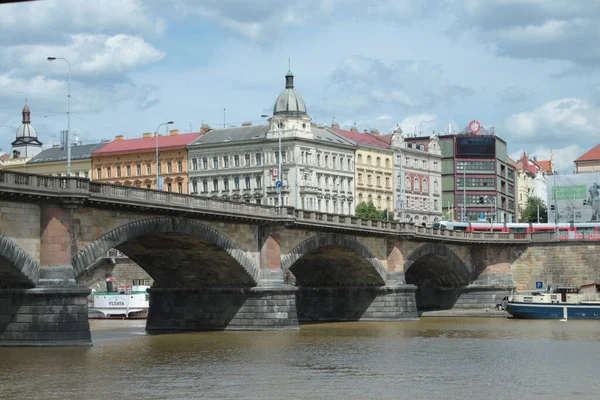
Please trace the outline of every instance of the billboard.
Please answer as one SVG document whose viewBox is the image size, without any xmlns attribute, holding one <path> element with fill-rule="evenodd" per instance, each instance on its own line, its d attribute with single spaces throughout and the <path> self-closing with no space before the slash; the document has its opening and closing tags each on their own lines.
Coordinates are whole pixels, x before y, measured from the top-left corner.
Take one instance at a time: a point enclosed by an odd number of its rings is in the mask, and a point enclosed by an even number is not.
<svg viewBox="0 0 600 400">
<path fill-rule="evenodd" d="M 457 137 L 456 142 L 457 144 L 456 155 L 461 156 L 468 156 L 475 157 L 479 156 L 490 157 L 495 157 L 495 137 L 468 136 L 463 137 Z"/>
<path fill-rule="evenodd" d="M 548 209 L 548 221 L 557 223 L 562 222 L 600 222 L 600 174 L 594 173 L 588 173 L 586 174 L 556 175 L 547 177 L 547 189 L 548 197 L 547 201 Z"/>
</svg>

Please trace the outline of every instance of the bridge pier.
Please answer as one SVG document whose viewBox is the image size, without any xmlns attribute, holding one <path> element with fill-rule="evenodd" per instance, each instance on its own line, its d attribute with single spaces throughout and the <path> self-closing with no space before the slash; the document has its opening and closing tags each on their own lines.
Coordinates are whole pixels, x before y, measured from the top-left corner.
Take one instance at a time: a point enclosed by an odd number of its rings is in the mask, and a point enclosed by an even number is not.
<svg viewBox="0 0 600 400">
<path fill-rule="evenodd" d="M 416 286 L 404 284 L 395 284 L 381 287 L 321 287 L 317 288 L 303 287 L 299 288 L 298 297 L 298 318 L 301 322 L 318 321 L 390 321 L 413 320 L 418 319 L 415 297 Z"/>
<path fill-rule="evenodd" d="M 90 289 L 86 287 L 81 287 L 75 284 L 72 266 L 59 266 L 40 268 L 40 278 L 36 288 L 16 288 L 0 289 L 0 346 L 91 346 L 91 336 L 88 319 L 87 297 L 90 293 Z"/>
<path fill-rule="evenodd" d="M 296 287 L 289 285 L 261 285 L 250 288 L 207 288 L 199 289 L 155 288 L 149 289 L 150 297 L 150 306 L 146 329 L 150 332 L 193 330 L 256 330 L 299 329 L 296 311 Z"/>
</svg>

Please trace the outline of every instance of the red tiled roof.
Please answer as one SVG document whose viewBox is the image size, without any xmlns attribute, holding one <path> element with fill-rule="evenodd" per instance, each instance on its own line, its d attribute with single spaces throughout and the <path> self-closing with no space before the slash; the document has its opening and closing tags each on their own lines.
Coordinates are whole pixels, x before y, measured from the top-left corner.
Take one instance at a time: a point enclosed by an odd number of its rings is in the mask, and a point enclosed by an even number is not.
<svg viewBox="0 0 600 400">
<path fill-rule="evenodd" d="M 585 153 L 573 162 L 577 163 L 579 161 L 596 161 L 600 160 L 600 144 L 598 144 L 590 150 Z"/>
<path fill-rule="evenodd" d="M 550 160 L 539 160 L 534 162 L 543 170 L 548 174 L 553 174 L 553 170 L 552 161 Z"/>
<path fill-rule="evenodd" d="M 344 130 L 337 128 L 332 128 L 332 130 L 342 135 L 347 138 L 355 141 L 361 144 L 370 146 L 377 147 L 384 149 L 389 149 L 390 147 L 389 143 L 387 143 L 378 136 L 373 134 L 367 133 L 362 133 Z"/>
<path fill-rule="evenodd" d="M 140 138 L 132 139 L 114 140 L 99 150 L 91 154 L 94 155 L 105 155 L 110 154 L 153 150 L 156 146 L 155 137 L 149 138 Z M 198 132 L 199 133 L 181 134 L 158 137 L 158 147 L 163 150 L 173 148 L 179 148 L 184 147 L 189 144 L 202 134 Z"/>
</svg>

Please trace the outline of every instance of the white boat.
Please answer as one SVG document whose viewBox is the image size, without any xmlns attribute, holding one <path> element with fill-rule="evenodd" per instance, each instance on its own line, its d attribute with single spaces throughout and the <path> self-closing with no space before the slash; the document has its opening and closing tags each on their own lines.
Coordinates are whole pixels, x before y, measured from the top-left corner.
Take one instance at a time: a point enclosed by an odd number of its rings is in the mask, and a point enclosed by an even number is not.
<svg viewBox="0 0 600 400">
<path fill-rule="evenodd" d="M 146 292 L 149 286 L 118 286 L 117 291 L 95 292 L 91 293 L 92 301 L 88 308 L 89 319 L 105 319 L 110 318 L 133 319 L 143 319 L 147 318 L 149 305 L 149 294 Z"/>
<path fill-rule="evenodd" d="M 559 287 L 554 290 L 542 291 L 531 291 L 524 293 L 516 293 L 510 296 L 506 297 L 498 308 L 504 309 L 516 318 L 531 319 L 559 319 L 563 320 L 574 319 L 600 319 L 600 284 L 583 285 L 579 288 L 567 287 Z"/>
</svg>

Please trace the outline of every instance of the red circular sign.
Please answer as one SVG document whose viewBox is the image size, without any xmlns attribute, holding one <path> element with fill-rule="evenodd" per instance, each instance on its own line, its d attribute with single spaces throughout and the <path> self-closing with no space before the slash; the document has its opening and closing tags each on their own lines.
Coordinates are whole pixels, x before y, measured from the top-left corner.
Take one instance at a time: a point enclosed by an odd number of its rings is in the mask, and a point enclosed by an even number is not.
<svg viewBox="0 0 600 400">
<path fill-rule="evenodd" d="M 481 125 L 477 120 L 473 120 L 469 123 L 468 127 L 469 131 L 474 134 L 477 134 L 481 129 Z"/>
</svg>

